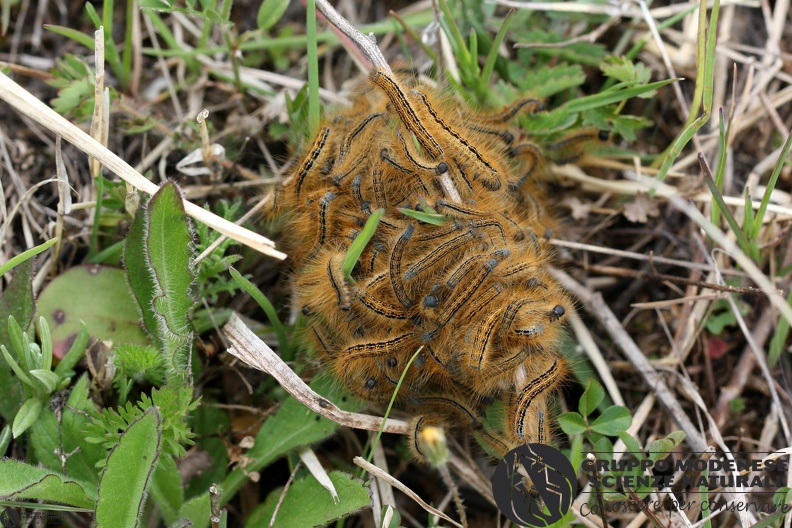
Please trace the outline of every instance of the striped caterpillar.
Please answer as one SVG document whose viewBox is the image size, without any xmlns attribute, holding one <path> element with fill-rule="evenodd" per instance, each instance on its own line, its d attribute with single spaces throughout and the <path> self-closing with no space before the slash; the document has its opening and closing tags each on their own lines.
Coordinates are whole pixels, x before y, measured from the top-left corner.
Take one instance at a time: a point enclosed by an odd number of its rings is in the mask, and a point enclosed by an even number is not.
<svg viewBox="0 0 792 528">
<path fill-rule="evenodd" d="M 405 76 L 375 70 L 356 90 L 353 107 L 333 115 L 322 126 L 278 196 L 277 210 L 288 218 L 289 240 L 298 305 L 309 321 L 309 335 L 324 365 L 353 393 L 378 407 L 388 403 L 410 358 L 422 346 L 422 352 L 408 368 L 396 398 L 398 408 L 414 417 L 415 432 L 429 424 L 475 433 L 500 455 L 520 443 L 548 441 L 548 401 L 566 374 L 565 360 L 556 353 L 564 317 L 573 302 L 546 270 L 553 256 L 544 238 L 550 224 L 530 183 L 546 162 L 544 153 L 510 123 L 516 115 L 538 109 L 536 100 L 520 100 L 498 113 L 474 113 L 448 103 L 437 90 Z M 384 216 L 348 279 L 340 267 L 351 244 L 374 209 L 384 209 Z M 485 407 L 499 399 L 507 408 L 501 434 L 483 430 Z M 447 218 L 442 225 L 422 222 L 398 209 L 422 210 L 425 206 Z M 417 440 L 410 443 L 417 456 L 421 456 Z M 561 143 L 559 150 L 570 152 L 570 145 Z"/>
</svg>

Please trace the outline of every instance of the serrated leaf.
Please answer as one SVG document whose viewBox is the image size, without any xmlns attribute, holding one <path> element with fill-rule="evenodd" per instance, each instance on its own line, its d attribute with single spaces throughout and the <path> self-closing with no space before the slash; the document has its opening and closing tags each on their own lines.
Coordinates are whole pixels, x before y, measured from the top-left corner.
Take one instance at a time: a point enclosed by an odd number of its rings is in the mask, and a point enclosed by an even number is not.
<svg viewBox="0 0 792 528">
<path fill-rule="evenodd" d="M 612 436 L 616 436 L 627 429 L 631 424 L 632 418 L 628 409 L 621 406 L 612 406 L 607 409 L 596 419 L 591 423 L 590 427 L 592 431 L 605 435 Z"/>
<path fill-rule="evenodd" d="M 192 287 L 194 276 L 192 264 L 192 234 L 184 209 L 181 192 L 173 182 L 168 182 L 151 198 L 146 209 L 147 224 L 145 245 L 147 259 L 154 278 L 154 290 L 153 307 L 158 320 L 158 332 L 164 344 L 163 354 L 170 375 L 186 379 L 192 376 L 189 367 L 193 335 L 189 318 L 194 302 Z"/>
<path fill-rule="evenodd" d="M 581 86 L 586 80 L 585 74 L 579 65 L 561 64 L 553 66 L 544 66 L 528 71 L 519 62 L 510 62 L 509 67 L 509 76 L 521 90 L 538 98 L 546 98 L 569 89 Z"/>
<path fill-rule="evenodd" d="M 93 107 L 94 85 L 87 79 L 80 79 L 72 81 L 58 91 L 58 96 L 51 101 L 53 109 L 60 114 L 67 115 L 73 112 L 84 104 L 87 106 L 81 109 L 82 113 L 89 113 L 93 112 Z"/>
<path fill-rule="evenodd" d="M 341 471 L 335 471 L 328 474 L 338 493 L 340 501 L 336 504 L 315 478 L 311 476 L 294 481 L 283 498 L 275 518 L 275 526 L 324 526 L 339 519 L 349 516 L 371 506 L 370 491 L 363 481 Z M 270 494 L 265 502 L 256 508 L 246 523 L 246 527 L 268 526 L 283 490 L 277 489 Z"/>
<path fill-rule="evenodd" d="M 41 467 L 36 467 L 14 459 L 0 459 L 0 500 L 13 500 L 32 499 L 49 502 L 56 502 L 82 508 L 91 508 L 94 503 L 96 490 L 90 486 L 71 478 Z"/>
<path fill-rule="evenodd" d="M 22 405 L 13 422 L 12 431 L 14 438 L 18 438 L 22 434 L 36 421 L 41 413 L 43 406 L 42 400 L 38 398 L 28 398 Z"/>
<path fill-rule="evenodd" d="M 569 435 L 576 435 L 584 433 L 587 429 L 587 425 L 584 418 L 579 413 L 573 412 L 566 412 L 559 415 L 558 420 L 559 425 L 564 432 Z"/>
<path fill-rule="evenodd" d="M 625 57 L 621 56 L 609 56 L 604 58 L 600 66 L 601 71 L 607 76 L 623 82 L 632 82 L 645 83 L 649 81 L 651 73 L 647 67 L 641 63 L 635 64 Z"/>
<path fill-rule="evenodd" d="M 156 407 L 150 407 L 142 416 L 130 424 L 117 445 L 109 454 L 105 468 L 101 476 L 96 507 L 96 521 L 99 526 L 136 527 L 141 525 L 141 518 L 148 488 L 161 451 L 161 417 Z"/>
<path fill-rule="evenodd" d="M 289 3 L 289 0 L 264 0 L 259 9 L 256 20 L 258 28 L 263 31 L 267 31 L 280 20 L 288 7 Z"/>
<path fill-rule="evenodd" d="M 549 112 L 544 112 L 533 114 L 521 120 L 521 124 L 523 124 L 525 129 L 538 136 L 539 135 L 545 136 L 561 132 L 574 125 L 577 120 L 577 114 L 568 112 L 564 110 L 556 110 Z"/>
<path fill-rule="evenodd" d="M 579 401 L 579 412 L 583 417 L 587 417 L 598 407 L 605 397 L 605 393 L 603 388 L 594 378 L 588 380 L 586 388 Z"/>
<path fill-rule="evenodd" d="M 126 238 L 124 249 L 124 266 L 126 270 L 126 276 L 131 292 L 134 297 L 146 331 L 160 349 L 164 345 L 159 334 L 159 327 L 152 303 L 154 297 L 155 285 L 146 257 L 146 247 L 145 243 L 146 229 L 146 207 L 139 207 Z"/>
</svg>

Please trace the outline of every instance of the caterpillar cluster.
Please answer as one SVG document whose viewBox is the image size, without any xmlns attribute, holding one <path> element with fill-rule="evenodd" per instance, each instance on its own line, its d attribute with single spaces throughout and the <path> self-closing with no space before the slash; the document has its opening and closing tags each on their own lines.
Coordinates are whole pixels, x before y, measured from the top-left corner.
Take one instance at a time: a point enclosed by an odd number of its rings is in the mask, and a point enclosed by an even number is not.
<svg viewBox="0 0 792 528">
<path fill-rule="evenodd" d="M 529 183 L 545 163 L 546 155 L 510 122 L 521 112 L 533 112 L 541 105 L 533 99 L 520 100 L 498 113 L 474 113 L 443 98 L 442 93 L 411 78 L 375 71 L 358 87 L 352 107 L 328 118 L 278 194 L 277 211 L 287 216 L 289 253 L 295 272 L 296 302 L 308 320 L 309 337 L 323 362 L 351 392 L 379 407 L 389 402 L 406 367 L 407 371 L 396 397 L 397 406 L 414 418 L 415 434 L 430 424 L 479 434 L 494 452 L 502 454 L 520 443 L 548 441 L 548 401 L 565 374 L 565 363 L 555 350 L 571 300 L 546 269 L 553 255 L 546 242 L 548 221 Z M 342 261 L 368 218 L 376 208 L 385 210 L 376 230 L 349 278 L 342 271 Z M 498 399 L 505 403 L 503 433 L 491 433 L 482 426 L 485 407 Z M 423 222 L 403 210 L 432 211 L 447 217 L 441 225 Z M 571 143 L 591 138 L 589 134 L 554 144 L 556 152 L 569 152 Z M 411 444 L 417 456 L 422 456 L 416 436 Z M 422 346 L 422 353 L 407 367 L 410 358 Z"/>
</svg>

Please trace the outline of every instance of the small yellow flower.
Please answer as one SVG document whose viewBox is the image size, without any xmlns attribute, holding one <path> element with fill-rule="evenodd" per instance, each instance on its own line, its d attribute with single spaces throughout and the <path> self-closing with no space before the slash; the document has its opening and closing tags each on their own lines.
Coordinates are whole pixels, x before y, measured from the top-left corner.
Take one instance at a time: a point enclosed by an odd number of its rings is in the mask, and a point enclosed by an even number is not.
<svg viewBox="0 0 792 528">
<path fill-rule="evenodd" d="M 426 426 L 420 432 L 418 436 L 422 451 L 426 457 L 427 461 L 432 465 L 436 467 L 446 464 L 448 457 L 448 449 L 445 434 L 442 428 L 434 426 Z"/>
</svg>

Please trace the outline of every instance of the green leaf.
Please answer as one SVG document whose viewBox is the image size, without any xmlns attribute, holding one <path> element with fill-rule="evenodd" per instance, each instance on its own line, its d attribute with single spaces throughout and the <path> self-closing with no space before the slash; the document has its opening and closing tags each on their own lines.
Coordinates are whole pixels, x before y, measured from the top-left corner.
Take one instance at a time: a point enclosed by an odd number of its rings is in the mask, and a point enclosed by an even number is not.
<svg viewBox="0 0 792 528">
<path fill-rule="evenodd" d="M 627 429 L 632 422 L 632 418 L 628 409 L 621 406 L 612 406 L 607 409 L 596 419 L 591 424 L 591 430 L 598 433 L 610 436 L 616 436 Z"/>
<path fill-rule="evenodd" d="M 0 277 L 15 267 L 29 260 L 36 255 L 50 248 L 58 240 L 57 237 L 49 240 L 39 245 L 29 249 L 15 256 L 0 266 Z"/>
<path fill-rule="evenodd" d="M 0 458 L 4 457 L 8 447 L 12 439 L 12 433 L 11 426 L 7 423 L 0 431 Z"/>
<path fill-rule="evenodd" d="M 6 322 L 12 317 L 27 329 L 32 321 L 34 312 L 34 301 L 32 285 L 33 265 L 33 259 L 29 259 L 15 267 L 13 278 L 0 295 L 0 343 L 10 343 L 10 338 Z M 7 423 L 11 423 L 22 403 L 23 395 L 21 381 L 12 375 L 10 370 L 4 366 L 4 361 L 0 359 L 0 385 L 3 389 L 3 393 L 0 399 L 0 414 Z"/>
<path fill-rule="evenodd" d="M 447 216 L 435 213 L 431 213 L 404 208 L 398 208 L 398 211 L 406 216 L 414 218 L 422 222 L 438 226 L 445 225 L 449 219 Z"/>
<path fill-rule="evenodd" d="M 33 379 L 38 380 L 45 389 L 47 394 L 52 394 L 56 389 L 60 380 L 58 376 L 53 372 L 49 370 L 39 369 L 34 369 L 29 372 Z"/>
<path fill-rule="evenodd" d="M 625 431 L 618 434 L 619 437 L 624 443 L 628 451 L 632 453 L 636 457 L 641 457 L 643 453 L 640 444 L 634 437 Z"/>
<path fill-rule="evenodd" d="M 259 9 L 256 20 L 258 28 L 263 31 L 267 31 L 280 20 L 288 7 L 289 3 L 289 0 L 264 0 Z"/>
<path fill-rule="evenodd" d="M 13 422 L 12 430 L 14 438 L 18 438 L 23 433 L 38 419 L 43 407 L 43 401 L 36 397 L 34 398 L 30 398 L 23 403 Z"/>
<path fill-rule="evenodd" d="M 74 29 L 57 25 L 44 24 L 44 28 L 57 34 L 69 38 L 91 50 L 94 50 L 94 40 L 92 36 L 81 32 Z"/>
<path fill-rule="evenodd" d="M 508 66 L 510 79 L 524 92 L 539 98 L 546 98 L 569 89 L 582 85 L 586 79 L 585 73 L 579 65 L 560 64 L 553 66 L 543 66 L 529 71 L 519 62 L 510 62 Z"/>
<path fill-rule="evenodd" d="M 60 114 L 67 115 L 74 113 L 76 116 L 86 114 L 93 112 L 93 98 L 95 91 L 94 84 L 88 79 L 77 79 L 70 82 L 58 90 L 58 96 L 51 102 L 54 110 Z"/>
<path fill-rule="evenodd" d="M 564 432 L 569 435 L 576 435 L 584 433 L 587 429 L 587 425 L 585 420 L 579 413 L 573 412 L 566 412 L 559 415 L 558 420 L 559 425 Z"/>
<path fill-rule="evenodd" d="M 609 56 L 604 58 L 603 62 L 599 67 L 605 75 L 623 82 L 633 82 L 644 83 L 648 82 L 651 76 L 650 70 L 642 63 L 635 64 L 624 56 Z"/>
<path fill-rule="evenodd" d="M 43 317 L 39 317 L 39 329 L 42 358 L 41 368 L 46 371 L 50 371 L 52 366 L 52 343 L 50 331 L 45 319 Z"/>
<path fill-rule="evenodd" d="M 88 332 L 86 324 L 81 321 L 78 333 L 71 346 L 54 370 L 55 374 L 61 378 L 66 376 L 84 356 L 88 343 Z"/>
<path fill-rule="evenodd" d="M 184 502 L 184 489 L 182 485 L 180 473 L 172 456 L 164 456 L 160 458 L 153 476 L 150 492 L 156 504 L 164 519 L 166 524 L 170 525 L 178 520 L 179 512 Z"/>
<path fill-rule="evenodd" d="M 146 257 L 145 237 L 146 233 L 146 206 L 138 208 L 125 242 L 124 251 L 124 263 L 126 271 L 126 277 L 131 291 L 136 301 L 146 331 L 160 349 L 163 345 L 159 332 L 157 318 L 154 312 L 152 303 L 154 298 L 155 284 Z"/>
<path fill-rule="evenodd" d="M 151 407 L 139 418 L 132 422 L 108 457 L 107 463 L 100 480 L 99 495 L 96 507 L 96 521 L 99 526 L 140 527 L 147 492 L 161 449 L 161 417 L 156 407 Z"/>
<path fill-rule="evenodd" d="M 312 475 L 294 481 L 286 493 L 275 517 L 275 526 L 324 526 L 337 520 L 351 515 L 371 506 L 370 491 L 363 481 L 339 471 L 332 471 L 329 476 L 337 491 L 340 500 L 336 503 L 332 499 L 330 495 Z M 257 507 L 249 518 L 245 526 L 252 527 L 269 525 L 276 507 L 282 493 L 282 489 L 277 489 L 270 493 L 265 502 Z"/>
<path fill-rule="evenodd" d="M 91 486 L 66 476 L 41 467 L 36 467 L 14 459 L 0 459 L 0 500 L 16 500 L 28 499 L 65 504 L 83 508 L 91 508 L 95 500 L 95 490 Z"/>
<path fill-rule="evenodd" d="M 152 197 L 147 206 L 146 254 L 154 279 L 154 292 L 153 307 L 158 320 L 159 334 L 165 345 L 163 352 L 170 377 L 186 380 L 191 378 L 190 364 L 193 335 L 190 320 L 190 314 L 195 303 L 192 291 L 194 276 L 192 262 L 192 233 L 185 213 L 181 192 L 173 182 L 168 182 Z"/>
<path fill-rule="evenodd" d="M 651 442 L 647 447 L 647 451 L 649 454 L 649 459 L 655 461 L 667 457 L 671 452 L 675 446 L 673 441 L 667 438 L 663 438 Z"/>
<path fill-rule="evenodd" d="M 171 8 L 171 4 L 163 0 L 140 0 L 140 9 L 149 9 L 157 11 L 166 11 Z"/>
<path fill-rule="evenodd" d="M 579 412 L 583 417 L 587 417 L 598 407 L 605 397 L 605 392 L 602 386 L 595 379 L 589 379 L 585 390 L 579 401 Z"/>
<path fill-rule="evenodd" d="M 108 451 L 103 447 L 85 441 L 86 427 L 96 411 L 89 394 L 89 377 L 86 373 L 76 381 L 68 394 L 68 399 L 58 405 L 61 412 L 59 421 L 50 407 L 46 407 L 28 432 L 30 460 L 54 470 L 62 471 L 62 461 L 58 455 L 61 451 L 72 454 L 65 460 L 65 473 L 83 482 L 90 483 L 95 487 L 98 482 L 99 474 L 97 463 L 105 459 Z M 56 393 L 55 398 L 60 397 Z"/>
<path fill-rule="evenodd" d="M 384 213 L 384 209 L 376 209 L 367 220 L 363 228 L 349 247 L 342 264 L 342 270 L 345 280 L 351 280 L 352 270 L 371 239 L 374 235 L 380 221 Z"/>
<path fill-rule="evenodd" d="M 125 343 L 149 344 L 149 339 L 139 326 L 139 317 L 134 299 L 129 292 L 123 270 L 102 266 L 89 265 L 74 267 L 62 273 L 51 282 L 40 295 L 38 301 L 39 313 L 45 317 L 52 333 L 54 357 L 63 358 L 86 324 L 90 332 L 90 341 L 111 340 L 116 344 Z"/>
<path fill-rule="evenodd" d="M 281 406 L 276 414 L 267 419 L 257 434 L 254 445 L 245 455 L 253 460 L 244 468 L 247 473 L 260 470 L 295 447 L 311 444 L 324 439 L 333 434 L 338 427 L 336 423 L 318 415 L 290 396 Z M 316 378 L 311 384 L 312 389 L 345 410 L 357 410 L 362 406 L 359 402 L 339 392 L 337 381 L 326 375 Z M 223 494 L 220 505 L 225 505 L 248 478 L 241 468 L 236 468 L 229 474 L 222 485 Z"/>
<path fill-rule="evenodd" d="M 593 95 L 575 99 L 564 104 L 557 110 L 562 110 L 568 113 L 580 112 L 623 101 L 638 96 L 646 94 L 677 81 L 677 79 L 668 79 L 665 80 L 624 89 L 608 91 Z"/>
<path fill-rule="evenodd" d="M 211 512 L 209 497 L 208 491 L 184 503 L 179 512 L 178 518 L 190 521 L 194 528 L 201 528 L 209 525 L 209 520 Z"/>
<path fill-rule="evenodd" d="M 0 345 L 0 350 L 6 362 L 11 368 L 16 376 L 20 380 L 25 384 L 31 387 L 37 387 L 31 380 L 27 375 L 21 368 L 19 364 L 11 355 L 4 345 Z"/>
</svg>

